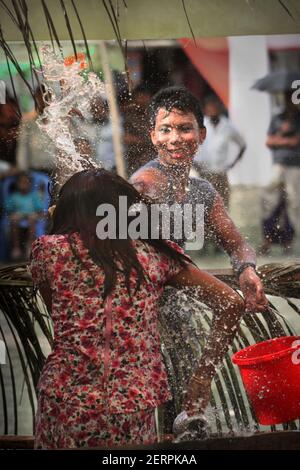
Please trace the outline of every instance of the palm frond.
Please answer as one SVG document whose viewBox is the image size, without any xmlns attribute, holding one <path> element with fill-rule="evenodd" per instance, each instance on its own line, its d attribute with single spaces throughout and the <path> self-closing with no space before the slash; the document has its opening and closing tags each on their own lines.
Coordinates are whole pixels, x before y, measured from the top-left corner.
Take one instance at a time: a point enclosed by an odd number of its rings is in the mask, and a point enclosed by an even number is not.
<svg viewBox="0 0 300 470">
<path fill-rule="evenodd" d="M 285 3 L 284 2 L 283 0 L 278 0 L 279 2 L 279 3 L 286 12 L 290 17 L 291 18 L 295 21 L 295 19 L 292 13 Z"/>
<path fill-rule="evenodd" d="M 190 32 L 192 36 L 195 45 L 197 48 L 197 43 L 195 37 L 194 32 L 192 28 L 188 13 L 187 12 L 185 2 L 185 0 L 182 0 L 182 4 L 185 16 L 186 19 L 189 27 Z"/>
<path fill-rule="evenodd" d="M 18 434 L 19 426 L 20 400 L 29 404 L 31 412 L 32 431 L 34 427 L 34 422 L 36 402 L 36 386 L 47 354 L 51 349 L 53 333 L 49 315 L 39 295 L 33 287 L 31 279 L 28 274 L 24 265 L 0 269 L 0 335 L 5 345 L 8 364 L 1 366 L 0 382 L 2 401 L 2 409 L 1 416 L 3 416 L 1 434 Z"/>
</svg>

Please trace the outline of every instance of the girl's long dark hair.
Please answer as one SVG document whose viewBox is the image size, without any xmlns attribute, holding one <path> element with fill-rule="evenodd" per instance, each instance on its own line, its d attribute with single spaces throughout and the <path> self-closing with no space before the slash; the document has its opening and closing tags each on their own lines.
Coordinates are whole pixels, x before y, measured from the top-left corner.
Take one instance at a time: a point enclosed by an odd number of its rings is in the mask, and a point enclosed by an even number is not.
<svg viewBox="0 0 300 470">
<path fill-rule="evenodd" d="M 117 272 L 119 268 L 117 263 L 121 264 L 127 288 L 130 296 L 130 275 L 133 268 L 137 274 L 137 290 L 145 276 L 141 265 L 138 260 L 134 247 L 130 238 L 122 239 L 99 239 L 95 231 L 100 218 L 96 214 L 97 207 L 102 204 L 111 204 L 116 210 L 116 231 L 118 235 L 119 207 L 119 196 L 126 196 L 128 208 L 134 204 L 143 203 L 150 207 L 151 201 L 140 193 L 130 184 L 126 180 L 103 169 L 89 169 L 74 174 L 61 188 L 53 216 L 51 234 L 70 234 L 69 239 L 73 253 L 77 253 L 76 247 L 72 241 L 71 233 L 78 232 L 93 261 L 104 270 L 105 277 L 104 286 L 104 298 L 110 293 L 116 284 Z M 187 258 L 172 248 L 162 239 L 148 239 L 142 241 L 146 244 L 150 244 L 169 257 L 179 262 L 183 267 L 186 263 Z M 151 233 L 151 228 L 149 224 L 149 233 Z M 129 216 L 126 220 L 130 223 Z M 80 260 L 83 265 L 85 260 Z"/>
</svg>

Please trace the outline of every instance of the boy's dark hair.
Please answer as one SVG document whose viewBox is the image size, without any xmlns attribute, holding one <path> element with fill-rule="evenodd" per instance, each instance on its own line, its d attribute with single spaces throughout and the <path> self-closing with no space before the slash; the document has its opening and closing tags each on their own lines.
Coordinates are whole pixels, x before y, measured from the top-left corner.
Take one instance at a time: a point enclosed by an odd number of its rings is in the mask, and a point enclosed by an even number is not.
<svg viewBox="0 0 300 470">
<path fill-rule="evenodd" d="M 173 86 L 172 87 L 164 88 L 157 92 L 153 97 L 149 105 L 148 114 L 149 115 L 150 127 L 153 129 L 155 126 L 155 122 L 157 114 L 160 108 L 165 108 L 168 112 L 175 108 L 185 113 L 190 112 L 194 114 L 198 123 L 200 128 L 203 127 L 203 115 L 202 110 L 200 104 L 198 100 L 190 91 L 183 87 Z"/>
</svg>

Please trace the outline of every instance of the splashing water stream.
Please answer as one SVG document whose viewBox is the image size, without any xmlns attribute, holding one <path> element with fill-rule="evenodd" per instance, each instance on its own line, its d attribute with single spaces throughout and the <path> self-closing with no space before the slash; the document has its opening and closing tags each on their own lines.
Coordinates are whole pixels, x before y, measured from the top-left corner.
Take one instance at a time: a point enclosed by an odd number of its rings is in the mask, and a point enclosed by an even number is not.
<svg viewBox="0 0 300 470">
<path fill-rule="evenodd" d="M 57 173 L 55 177 L 57 183 L 60 185 L 74 173 L 90 167 L 99 167 L 99 163 L 96 163 L 91 156 L 83 155 L 76 147 L 74 141 L 78 136 L 79 130 L 79 126 L 74 124 L 74 116 L 83 121 L 88 120 L 91 100 L 96 95 L 105 96 L 105 85 L 94 72 L 87 72 L 83 76 L 82 71 L 83 67 L 81 62 L 75 60 L 66 66 L 66 61 L 59 57 L 51 50 L 50 46 L 42 46 L 41 53 L 43 68 L 43 79 L 46 90 L 44 94 L 45 100 L 47 104 L 42 114 L 37 118 L 37 123 L 42 132 L 46 133 L 57 149 L 56 160 Z"/>
</svg>

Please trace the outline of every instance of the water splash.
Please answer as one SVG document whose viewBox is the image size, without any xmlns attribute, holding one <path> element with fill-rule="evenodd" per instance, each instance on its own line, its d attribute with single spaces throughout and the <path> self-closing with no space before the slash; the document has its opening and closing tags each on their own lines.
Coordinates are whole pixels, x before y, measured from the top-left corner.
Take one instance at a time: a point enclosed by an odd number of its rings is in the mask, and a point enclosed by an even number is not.
<svg viewBox="0 0 300 470">
<path fill-rule="evenodd" d="M 43 133 L 47 134 L 56 147 L 56 162 L 57 172 L 56 179 L 59 186 L 74 173 L 90 167 L 97 167 L 101 166 L 91 156 L 80 151 L 75 144 L 76 139 L 83 136 L 81 130 L 80 121 L 84 122 L 88 120 L 91 100 L 94 96 L 105 96 L 105 85 L 94 72 L 83 72 L 83 62 L 78 60 L 66 61 L 56 55 L 49 46 L 43 46 L 40 51 L 43 67 L 43 82 L 45 86 L 44 98 L 47 105 L 37 120 L 37 124 Z"/>
</svg>

